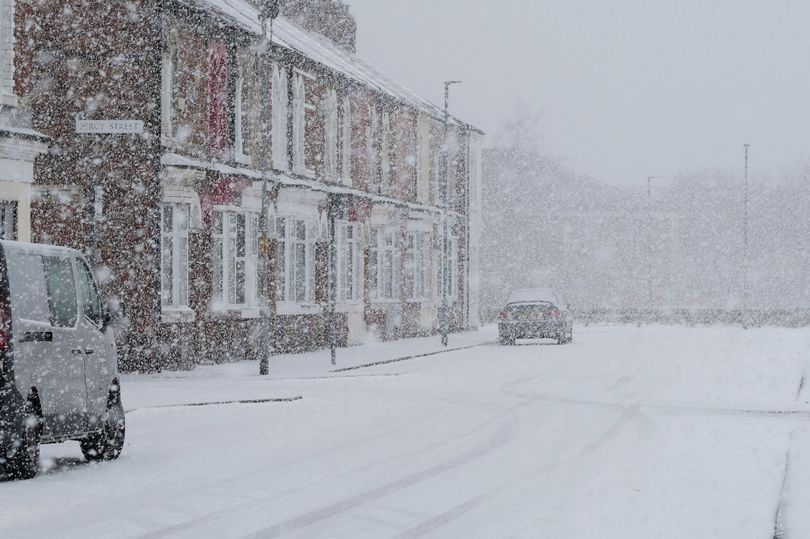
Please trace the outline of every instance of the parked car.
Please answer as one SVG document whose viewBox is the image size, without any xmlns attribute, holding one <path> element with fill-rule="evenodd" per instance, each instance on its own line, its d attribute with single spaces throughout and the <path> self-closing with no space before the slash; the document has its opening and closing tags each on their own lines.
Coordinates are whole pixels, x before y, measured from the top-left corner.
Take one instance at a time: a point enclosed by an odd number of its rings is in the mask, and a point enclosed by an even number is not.
<svg viewBox="0 0 810 539">
<path fill-rule="evenodd" d="M 38 472 L 40 444 L 78 440 L 86 460 L 108 460 L 117 458 L 122 451 L 125 435 L 125 419 L 121 399 L 114 332 L 111 326 L 118 316 L 102 301 L 89 265 L 79 252 L 65 248 L 0 240 L 0 469 L 6 477 L 25 479 L 33 477 Z"/>
<path fill-rule="evenodd" d="M 557 294 L 552 289 L 522 289 L 512 293 L 504 309 L 500 314 L 499 327 L 500 343 L 506 345 L 512 345 L 518 339 L 555 338 L 558 344 L 566 344 L 573 341 L 573 323 L 567 308 L 560 300 Z"/>
</svg>

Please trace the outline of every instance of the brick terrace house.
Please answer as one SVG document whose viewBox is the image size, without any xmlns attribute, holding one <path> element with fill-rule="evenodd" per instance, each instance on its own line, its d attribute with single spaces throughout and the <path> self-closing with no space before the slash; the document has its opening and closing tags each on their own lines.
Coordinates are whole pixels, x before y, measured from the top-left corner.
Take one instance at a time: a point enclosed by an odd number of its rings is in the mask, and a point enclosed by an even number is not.
<svg viewBox="0 0 810 539">
<path fill-rule="evenodd" d="M 37 160 L 33 228 L 35 241 L 73 246 L 94 256 L 107 294 L 125 303 L 131 323 L 121 339 L 122 367 L 129 370 L 169 368 L 257 356 L 262 308 L 270 314 L 273 347 L 281 351 L 320 347 L 328 344 L 329 213 L 337 212 L 337 299 L 343 345 L 363 342 L 371 330 L 384 339 L 436 333 L 441 299 L 444 198 L 448 194 L 448 296 L 455 330 L 478 325 L 478 239 L 480 235 L 480 130 L 451 118 L 449 143 L 443 146 L 443 111 L 373 69 L 348 50 L 282 17 L 275 21 L 271 65 L 263 69 L 258 55 L 261 27 L 255 9 L 245 0 L 39 0 L 17 16 L 17 26 L 29 28 L 32 63 L 30 93 L 35 126 L 53 139 L 50 152 Z M 76 134 L 76 120 L 137 120 L 145 123 L 142 134 Z M 269 244 L 261 242 L 263 203 L 268 209 Z M 259 281 L 259 265 L 266 255 L 270 273 L 266 284 Z M 443 147 L 448 148 L 448 185 L 440 172 Z M 272 167 L 264 190 L 261 163 L 264 154 Z M 264 134 L 260 120 L 263 103 L 270 119 Z"/>
<path fill-rule="evenodd" d="M 30 61 L 25 44 L 26 35 L 23 27 L 18 27 L 14 24 L 17 5 L 15 0 L 0 0 L 0 239 L 15 239 L 31 241 L 31 226 L 30 211 L 35 158 L 47 150 L 47 137 L 31 129 L 31 119 L 26 100 L 19 97 L 26 94 L 30 80 L 27 76 Z"/>
</svg>

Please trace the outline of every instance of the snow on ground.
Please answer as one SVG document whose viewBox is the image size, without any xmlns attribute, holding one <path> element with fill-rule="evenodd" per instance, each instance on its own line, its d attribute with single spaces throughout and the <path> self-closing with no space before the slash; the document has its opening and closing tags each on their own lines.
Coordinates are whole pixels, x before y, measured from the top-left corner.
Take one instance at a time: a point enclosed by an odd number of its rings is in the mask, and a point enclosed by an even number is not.
<svg viewBox="0 0 810 539">
<path fill-rule="evenodd" d="M 806 513 L 810 492 L 809 392 L 801 387 L 810 347 L 810 330 L 646 327 L 578 327 L 573 345 L 561 347 L 538 342 L 509 347 L 490 345 L 352 371 L 334 372 L 324 352 L 275 359 L 270 378 L 258 378 L 255 363 L 198 368 L 195 372 L 127 376 L 123 384 L 128 414 L 126 449 L 118 462 L 84 465 L 75 443 L 44 448 L 42 475 L 32 481 L 0 483 L 0 537 L 528 537 L 673 537 L 771 538 L 777 526 L 787 537 L 810 537 Z M 439 349 L 437 338 L 360 347 L 339 353 L 339 367 Z M 293 402 L 162 408 L 165 404 L 302 396 Z M 493 340 L 491 327 L 482 333 L 451 337 L 451 344 L 462 346 Z"/>
</svg>

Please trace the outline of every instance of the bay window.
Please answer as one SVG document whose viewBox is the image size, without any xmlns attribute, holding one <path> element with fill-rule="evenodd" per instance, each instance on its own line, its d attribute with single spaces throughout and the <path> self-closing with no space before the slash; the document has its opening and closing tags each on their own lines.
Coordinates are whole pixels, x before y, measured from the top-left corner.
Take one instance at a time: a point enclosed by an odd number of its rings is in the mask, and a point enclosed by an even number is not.
<svg viewBox="0 0 810 539">
<path fill-rule="evenodd" d="M 190 204 L 184 203 L 166 203 L 162 205 L 161 232 L 161 303 L 164 308 L 186 308 L 189 304 L 189 279 L 188 275 L 189 257 L 189 246 L 188 237 L 190 210 Z"/>
<path fill-rule="evenodd" d="M 340 221 L 338 225 L 338 255 L 337 266 L 338 300 L 342 302 L 353 302 L 361 299 L 361 286 L 363 269 L 360 246 L 359 225 Z"/>
<path fill-rule="evenodd" d="M 232 211 L 214 211 L 213 252 L 214 282 L 214 301 L 221 309 L 249 307 L 258 305 L 258 243 L 259 237 L 258 214 L 254 212 Z"/>
<path fill-rule="evenodd" d="M 309 220 L 292 217 L 281 217 L 276 219 L 277 251 L 277 293 L 278 301 L 283 302 L 302 304 L 314 304 L 315 274 L 315 262 L 314 258 L 315 244 L 315 224 Z"/>
<path fill-rule="evenodd" d="M 381 227 L 375 227 L 372 232 L 371 245 L 370 268 L 373 298 L 380 300 L 393 300 L 399 298 L 399 271 L 400 257 L 396 239 L 396 230 Z"/>
<path fill-rule="evenodd" d="M 405 274 L 406 278 L 405 291 L 409 300 L 416 301 L 424 301 L 429 296 L 430 268 L 430 235 L 422 232 L 409 232 L 406 237 L 405 262 Z"/>
<path fill-rule="evenodd" d="M 439 260 L 437 271 L 437 289 L 439 299 L 443 290 L 447 297 L 451 302 L 458 298 L 459 274 L 459 263 L 458 242 L 456 238 L 451 236 L 448 241 L 447 247 L 448 251 L 447 256 L 447 264 L 446 269 L 448 270 L 447 279 L 445 283 L 445 268 L 441 262 L 441 255 L 439 252 Z"/>
</svg>

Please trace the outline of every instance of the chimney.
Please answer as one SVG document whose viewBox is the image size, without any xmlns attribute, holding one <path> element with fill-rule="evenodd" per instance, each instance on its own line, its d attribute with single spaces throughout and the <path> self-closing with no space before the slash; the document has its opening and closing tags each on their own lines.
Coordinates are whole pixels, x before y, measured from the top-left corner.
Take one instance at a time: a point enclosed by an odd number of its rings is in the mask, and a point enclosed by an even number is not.
<svg viewBox="0 0 810 539">
<path fill-rule="evenodd" d="M 348 6 L 341 0 L 281 0 L 281 14 L 306 29 L 326 37 L 345 50 L 352 53 L 356 53 L 356 45 L 357 23 Z"/>
</svg>

